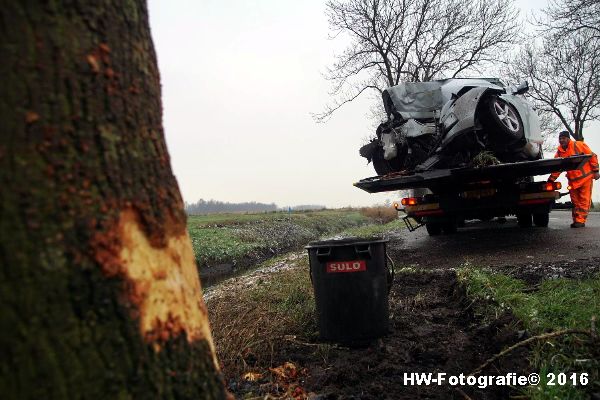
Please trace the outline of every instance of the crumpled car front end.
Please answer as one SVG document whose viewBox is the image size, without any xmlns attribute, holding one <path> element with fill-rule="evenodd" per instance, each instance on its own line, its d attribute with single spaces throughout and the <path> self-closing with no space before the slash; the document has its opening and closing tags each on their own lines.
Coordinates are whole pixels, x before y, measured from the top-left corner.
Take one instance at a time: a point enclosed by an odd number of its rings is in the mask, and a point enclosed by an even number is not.
<svg viewBox="0 0 600 400">
<path fill-rule="evenodd" d="M 406 83 L 386 89 L 383 93 L 383 101 L 388 119 L 379 126 L 372 141 L 360 149 L 360 155 L 372 161 L 378 175 L 411 170 L 421 171 L 439 168 L 448 168 L 471 165 L 478 154 L 488 151 L 501 162 L 512 162 L 542 158 L 541 145 L 542 141 L 539 119 L 533 106 L 519 95 L 527 91 L 527 84 L 506 88 L 498 79 L 448 79 L 439 81 Z"/>
</svg>

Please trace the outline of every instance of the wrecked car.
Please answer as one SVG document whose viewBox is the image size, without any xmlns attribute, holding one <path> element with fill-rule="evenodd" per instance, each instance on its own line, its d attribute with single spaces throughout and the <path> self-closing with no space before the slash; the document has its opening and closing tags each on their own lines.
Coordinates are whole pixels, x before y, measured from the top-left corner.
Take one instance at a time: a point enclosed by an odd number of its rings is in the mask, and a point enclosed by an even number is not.
<svg viewBox="0 0 600 400">
<path fill-rule="evenodd" d="M 513 86 L 506 86 L 497 78 L 485 78 L 469 79 L 457 78 L 425 82 L 410 82 L 391 87 L 383 91 L 383 103 L 388 119 L 377 128 L 375 137 L 360 149 L 360 155 L 372 162 L 378 175 L 407 171 L 425 171 L 434 169 L 470 166 L 475 158 L 483 152 L 502 163 L 542 159 L 542 139 L 539 118 L 533 106 L 521 95 L 529 89 L 526 82 Z"/>
</svg>

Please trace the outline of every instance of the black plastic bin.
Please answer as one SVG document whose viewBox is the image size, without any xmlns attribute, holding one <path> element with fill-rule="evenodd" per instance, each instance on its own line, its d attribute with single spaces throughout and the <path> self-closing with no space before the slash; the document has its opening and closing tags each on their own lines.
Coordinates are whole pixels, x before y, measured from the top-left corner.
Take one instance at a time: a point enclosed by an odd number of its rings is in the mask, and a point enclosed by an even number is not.
<svg viewBox="0 0 600 400">
<path fill-rule="evenodd" d="M 388 294 L 394 276 L 388 268 L 386 256 L 386 244 L 389 239 L 373 238 L 349 238 L 347 239 L 312 242 L 305 246 L 309 253 L 311 279 L 314 290 L 319 331 L 321 339 L 349 345 L 362 345 L 387 333 L 389 322 Z"/>
</svg>

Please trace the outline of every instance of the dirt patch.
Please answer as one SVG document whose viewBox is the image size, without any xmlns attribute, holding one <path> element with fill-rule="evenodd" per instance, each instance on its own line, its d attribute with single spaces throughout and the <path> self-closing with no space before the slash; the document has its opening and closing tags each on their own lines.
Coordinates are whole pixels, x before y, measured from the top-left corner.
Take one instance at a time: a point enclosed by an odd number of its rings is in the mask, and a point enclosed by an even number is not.
<svg viewBox="0 0 600 400">
<path fill-rule="evenodd" d="M 564 278 L 573 279 L 582 279 L 594 277 L 600 274 L 600 257 L 590 257 L 592 258 L 579 259 L 549 263 L 530 263 L 514 266 L 495 267 L 494 272 L 500 272 L 513 277 L 523 280 L 529 284 L 534 285 L 538 284 L 544 280 Z"/>
<path fill-rule="evenodd" d="M 263 371 L 257 364 L 256 369 L 262 377 L 253 382 L 239 378 L 229 379 L 229 389 L 237 396 L 242 397 L 250 393 L 260 396 L 268 394 L 320 399 L 379 399 L 384 398 L 405 399 L 424 398 L 437 399 L 464 398 L 455 389 L 447 385 L 429 386 L 405 385 L 404 374 L 445 372 L 449 375 L 467 374 L 504 348 L 519 341 L 519 324 L 509 315 L 503 315 L 491 323 L 479 320 L 474 315 L 453 270 L 432 270 L 425 272 L 402 272 L 397 274 L 390 296 L 390 331 L 388 335 L 363 348 L 348 348 L 328 345 L 300 338 L 283 338 L 280 350 L 273 356 L 272 365 L 288 365 L 289 374 L 281 374 L 279 370 Z M 525 349 L 510 354 L 484 372 L 491 374 L 529 372 Z M 491 387 L 486 389 L 463 388 L 464 392 L 476 399 L 508 399 L 510 389 L 506 387 Z"/>
</svg>

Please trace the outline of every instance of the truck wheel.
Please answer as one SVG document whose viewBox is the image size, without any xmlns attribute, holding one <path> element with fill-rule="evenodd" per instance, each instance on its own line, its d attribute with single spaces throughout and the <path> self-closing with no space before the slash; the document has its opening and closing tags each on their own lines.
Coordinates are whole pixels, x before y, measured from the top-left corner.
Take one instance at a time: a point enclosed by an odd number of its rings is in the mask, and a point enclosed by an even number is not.
<svg viewBox="0 0 600 400">
<path fill-rule="evenodd" d="M 433 222 L 429 222 L 425 224 L 427 232 L 431 236 L 435 236 L 440 234 L 442 230 L 442 227 L 440 223 Z"/>
<path fill-rule="evenodd" d="M 517 221 L 519 226 L 523 228 L 531 227 L 532 225 L 532 214 L 530 213 L 519 213 L 521 214 L 517 214 Z"/>
<path fill-rule="evenodd" d="M 547 227 L 549 223 L 549 213 L 534 213 L 533 216 L 533 223 L 538 227 Z"/>
<path fill-rule="evenodd" d="M 447 221 L 442 224 L 442 229 L 445 234 L 453 234 L 457 232 L 457 225 L 456 221 Z"/>
</svg>

